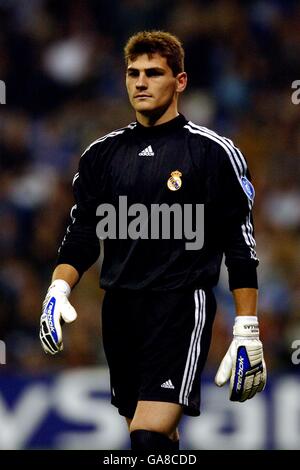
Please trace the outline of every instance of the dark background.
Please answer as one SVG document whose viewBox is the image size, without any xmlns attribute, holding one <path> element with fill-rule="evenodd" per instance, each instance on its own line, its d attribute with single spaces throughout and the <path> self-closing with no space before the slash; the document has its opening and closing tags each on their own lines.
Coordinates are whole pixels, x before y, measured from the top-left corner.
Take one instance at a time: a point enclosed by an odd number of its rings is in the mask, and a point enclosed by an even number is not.
<svg viewBox="0 0 300 470">
<path fill-rule="evenodd" d="M 179 35 L 186 52 L 186 68 L 189 79 L 188 88 L 180 102 L 180 111 L 193 121 L 233 139 L 247 157 L 256 192 L 254 215 L 258 255 L 260 259 L 259 274 L 260 291 L 259 312 L 261 335 L 270 376 L 291 373 L 299 374 L 300 367 L 291 362 L 292 342 L 300 337 L 300 106 L 292 103 L 292 82 L 300 78 L 300 4 L 296 1 L 264 1 L 128 0 L 116 1 L 0 0 L 0 79 L 6 83 L 6 105 L 0 105 L 0 252 L 0 339 L 6 342 L 7 364 L 1 366 L 0 374 L 38 374 L 49 371 L 54 373 L 71 368 L 106 364 L 101 343 L 100 305 L 104 293 L 98 289 L 98 264 L 88 271 L 70 297 L 79 315 L 78 320 L 64 331 L 65 350 L 59 357 L 49 358 L 42 352 L 38 338 L 38 325 L 42 302 L 49 283 L 58 248 L 69 220 L 69 210 L 73 204 L 71 184 L 81 154 L 87 145 L 97 138 L 134 120 L 134 115 L 127 102 L 122 49 L 129 35 L 144 29 L 163 29 Z M 214 374 L 221 358 L 230 341 L 234 314 L 226 271 L 222 270 L 220 282 L 216 292 L 219 302 L 213 342 L 206 369 L 208 374 Z"/>
</svg>

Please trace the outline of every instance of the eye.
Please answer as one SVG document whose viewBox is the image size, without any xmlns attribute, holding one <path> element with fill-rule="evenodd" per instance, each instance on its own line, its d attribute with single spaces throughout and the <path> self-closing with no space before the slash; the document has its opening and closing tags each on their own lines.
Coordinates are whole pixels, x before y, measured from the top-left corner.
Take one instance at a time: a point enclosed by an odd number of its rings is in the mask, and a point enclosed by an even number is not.
<svg viewBox="0 0 300 470">
<path fill-rule="evenodd" d="M 133 70 L 129 69 L 128 71 L 127 69 L 127 75 L 130 77 L 138 77 L 139 73 L 137 70 Z"/>
<path fill-rule="evenodd" d="M 159 70 L 151 69 L 152 70 L 148 70 L 146 73 L 146 74 L 148 77 L 159 76 L 163 75 L 163 72 Z"/>
</svg>

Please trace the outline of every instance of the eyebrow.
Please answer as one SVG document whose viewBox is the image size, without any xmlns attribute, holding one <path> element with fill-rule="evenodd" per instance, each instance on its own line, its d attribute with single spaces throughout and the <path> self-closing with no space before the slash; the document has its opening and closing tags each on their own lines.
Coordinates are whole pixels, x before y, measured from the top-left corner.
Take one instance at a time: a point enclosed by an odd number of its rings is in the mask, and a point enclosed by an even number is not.
<svg viewBox="0 0 300 470">
<path fill-rule="evenodd" d="M 146 72 L 150 71 L 165 72 L 165 69 L 158 66 L 156 67 L 151 67 L 144 69 Z M 128 66 L 127 71 L 131 71 L 140 72 L 140 70 L 131 66 Z"/>
</svg>

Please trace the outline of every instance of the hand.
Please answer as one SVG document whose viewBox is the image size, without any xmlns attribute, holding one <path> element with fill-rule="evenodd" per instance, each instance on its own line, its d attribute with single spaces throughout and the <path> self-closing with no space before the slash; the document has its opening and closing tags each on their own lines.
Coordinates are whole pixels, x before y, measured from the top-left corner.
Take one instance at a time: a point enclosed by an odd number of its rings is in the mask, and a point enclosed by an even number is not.
<svg viewBox="0 0 300 470">
<path fill-rule="evenodd" d="M 237 316 L 233 330 L 233 339 L 231 344 L 218 369 L 215 379 L 216 385 L 223 386 L 230 378 L 230 400 L 242 402 L 253 397 L 257 393 L 262 391 L 265 387 L 267 374 L 264 360 L 262 343 L 259 339 L 259 330 L 257 317 L 253 316 Z"/>
<path fill-rule="evenodd" d="M 63 349 L 62 334 L 62 329 L 61 327 L 64 322 L 68 323 L 72 322 L 77 318 L 77 314 L 73 306 L 69 303 L 68 298 L 71 291 L 70 287 L 67 282 L 59 279 L 54 281 L 49 288 L 43 304 L 43 309 L 40 321 L 40 338 L 42 346 L 45 352 L 54 355 Z"/>
</svg>

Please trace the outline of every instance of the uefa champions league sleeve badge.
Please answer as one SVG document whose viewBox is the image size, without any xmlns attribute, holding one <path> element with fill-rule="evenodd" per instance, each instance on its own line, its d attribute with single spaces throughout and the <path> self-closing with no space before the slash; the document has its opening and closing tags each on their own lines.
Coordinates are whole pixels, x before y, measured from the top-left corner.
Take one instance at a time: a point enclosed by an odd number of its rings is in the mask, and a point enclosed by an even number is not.
<svg viewBox="0 0 300 470">
<path fill-rule="evenodd" d="M 244 176 L 242 178 L 241 176 L 241 181 L 242 187 L 248 198 L 252 201 L 254 200 L 255 195 L 255 191 L 253 186 L 251 182 Z"/>
</svg>

